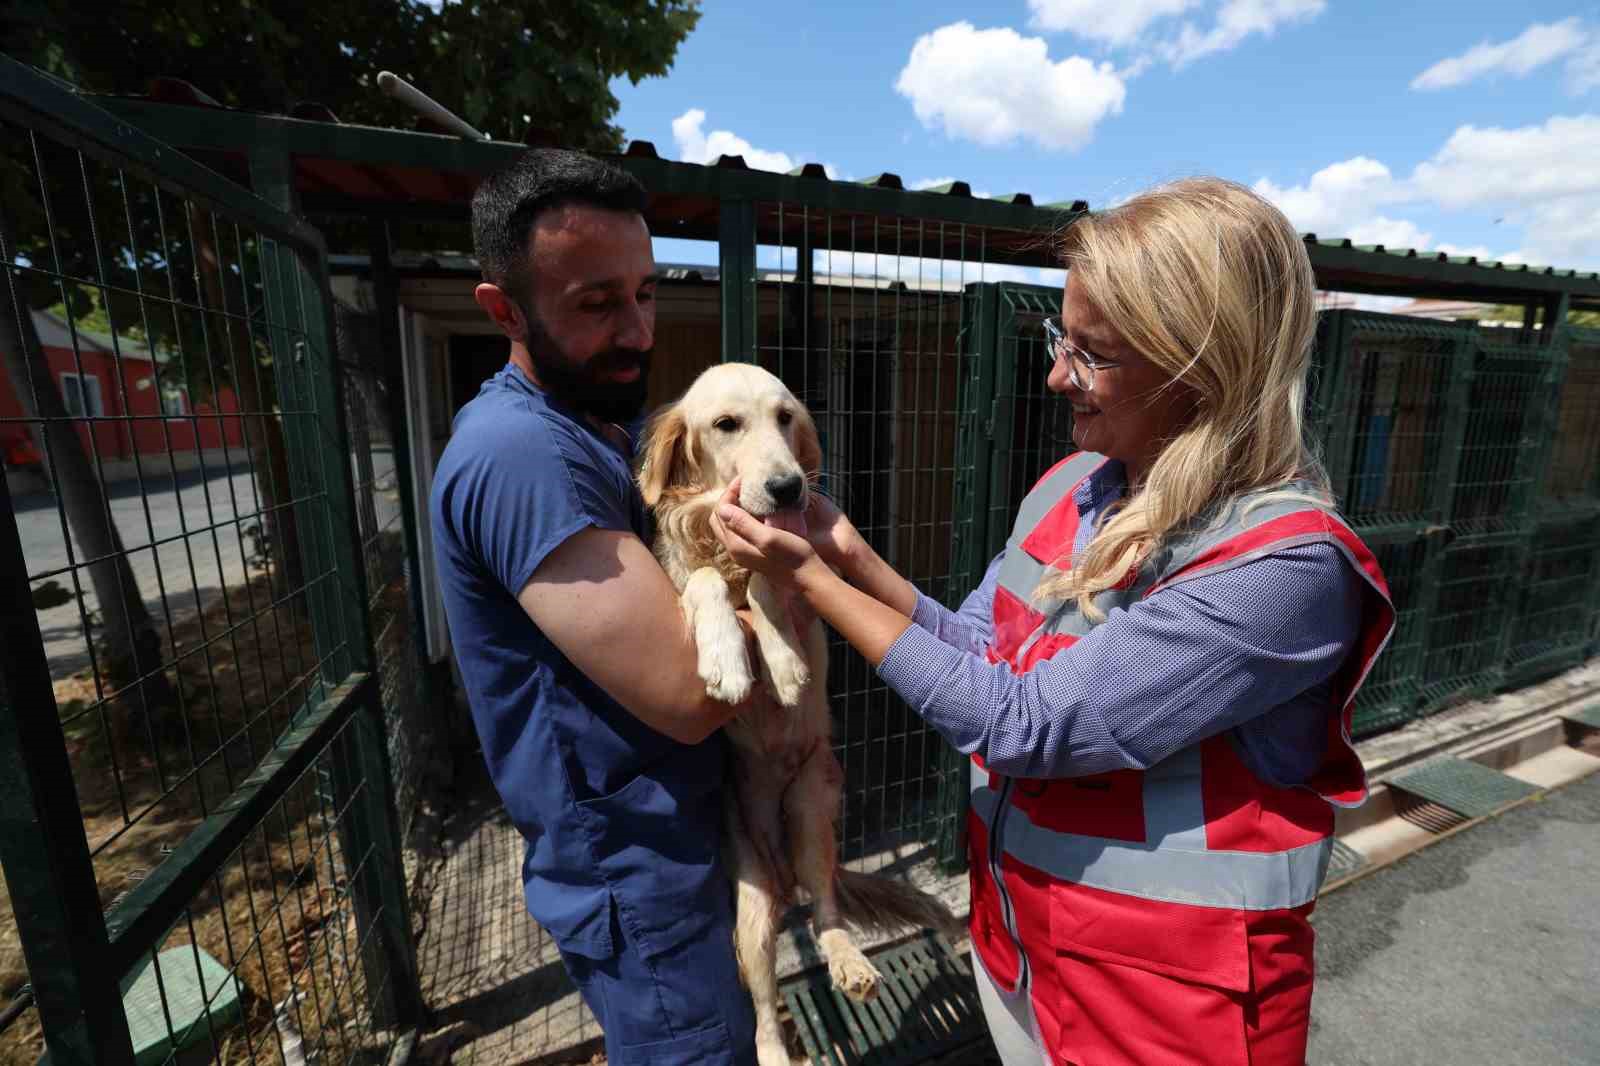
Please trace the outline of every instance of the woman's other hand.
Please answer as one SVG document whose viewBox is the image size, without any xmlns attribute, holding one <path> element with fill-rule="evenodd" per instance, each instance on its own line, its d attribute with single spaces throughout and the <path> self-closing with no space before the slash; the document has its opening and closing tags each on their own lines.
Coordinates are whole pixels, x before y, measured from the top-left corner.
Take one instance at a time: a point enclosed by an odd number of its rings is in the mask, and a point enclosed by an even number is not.
<svg viewBox="0 0 1600 1066">
<path fill-rule="evenodd" d="M 806 509 L 807 538 L 825 563 L 848 576 L 856 560 L 862 556 L 865 542 L 854 525 L 832 500 L 813 490 Z"/>
<path fill-rule="evenodd" d="M 711 523 L 714 532 L 736 562 L 747 569 L 761 573 L 776 583 L 786 586 L 795 585 L 811 567 L 826 569 L 826 565 L 807 537 L 770 525 L 755 517 L 738 505 L 739 483 L 736 479 L 727 489 L 713 513 Z"/>
</svg>

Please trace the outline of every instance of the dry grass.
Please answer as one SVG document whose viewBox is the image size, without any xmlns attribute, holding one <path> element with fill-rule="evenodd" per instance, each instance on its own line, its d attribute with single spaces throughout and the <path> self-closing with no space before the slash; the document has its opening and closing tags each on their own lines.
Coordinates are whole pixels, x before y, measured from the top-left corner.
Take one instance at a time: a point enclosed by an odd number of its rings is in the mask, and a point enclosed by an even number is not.
<svg viewBox="0 0 1600 1066">
<path fill-rule="evenodd" d="M 173 622 L 178 664 L 172 673 L 183 695 L 183 710 L 148 718 L 126 698 L 99 703 L 93 677 L 83 673 L 56 682 L 56 701 L 63 714 L 76 784 L 102 905 L 108 906 L 150 872 L 250 770 L 304 699 L 317 666 L 310 626 L 292 604 L 272 608 L 265 577 L 216 597 L 203 611 Z M 315 771 L 302 779 L 192 901 L 187 914 L 160 945 L 161 951 L 193 942 L 237 974 L 244 1022 L 200 1039 L 223 1064 L 282 1062 L 275 1007 L 288 1001 L 309 1055 L 320 1053 L 322 1063 L 358 1062 L 370 1020 L 367 990 L 335 811 Z M 12 994 L 28 979 L 7 892 L 0 886 L 0 993 Z M 29 1010 L 0 1039 L 0 1063 L 32 1064 L 44 1048 L 37 1012 Z"/>
</svg>

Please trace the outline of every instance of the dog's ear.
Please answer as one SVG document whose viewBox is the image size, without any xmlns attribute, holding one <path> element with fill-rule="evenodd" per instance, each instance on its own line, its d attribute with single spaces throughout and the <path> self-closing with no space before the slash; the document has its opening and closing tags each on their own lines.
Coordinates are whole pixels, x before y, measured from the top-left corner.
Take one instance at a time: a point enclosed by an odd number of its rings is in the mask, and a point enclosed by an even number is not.
<svg viewBox="0 0 1600 1066">
<path fill-rule="evenodd" d="M 807 410 L 802 406 L 799 411 L 795 434 L 796 448 L 796 460 L 806 474 L 813 475 L 820 472 L 822 457 L 818 433 L 813 419 Z"/>
<path fill-rule="evenodd" d="M 689 483 L 696 469 L 688 425 L 678 404 L 672 404 L 654 415 L 645 430 L 643 456 L 636 478 L 646 507 L 655 507 L 667 489 Z"/>
</svg>

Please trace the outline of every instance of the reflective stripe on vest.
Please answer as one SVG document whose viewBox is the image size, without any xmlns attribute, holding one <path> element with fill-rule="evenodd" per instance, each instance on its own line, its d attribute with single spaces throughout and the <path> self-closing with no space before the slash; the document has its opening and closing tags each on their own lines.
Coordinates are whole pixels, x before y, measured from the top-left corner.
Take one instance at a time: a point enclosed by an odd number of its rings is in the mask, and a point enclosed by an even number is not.
<svg viewBox="0 0 1600 1066">
<path fill-rule="evenodd" d="M 1332 838 L 1275 853 L 1207 850 L 1199 771 L 1199 747 L 1189 748 L 1145 772 L 1144 793 L 1148 841 L 1140 844 L 1050 830 L 1034 825 L 1025 811 L 1011 806 L 1001 821 L 1000 845 L 1005 853 L 1035 869 L 1061 880 L 1155 901 L 1252 911 L 1293 908 L 1315 900 L 1332 854 Z M 972 774 L 972 810 L 989 827 L 996 823 L 1000 793 L 989 786 L 989 775 L 975 765 Z"/>
</svg>

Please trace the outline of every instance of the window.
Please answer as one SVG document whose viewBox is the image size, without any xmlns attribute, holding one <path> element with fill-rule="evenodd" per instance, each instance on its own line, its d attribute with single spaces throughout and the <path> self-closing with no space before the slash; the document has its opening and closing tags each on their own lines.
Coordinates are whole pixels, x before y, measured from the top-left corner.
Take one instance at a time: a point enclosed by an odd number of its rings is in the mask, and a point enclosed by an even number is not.
<svg viewBox="0 0 1600 1066">
<path fill-rule="evenodd" d="M 99 378 L 91 374 L 82 374 L 64 373 L 60 375 L 62 400 L 69 416 L 78 417 L 89 417 L 102 416 L 104 412 Z"/>
</svg>

